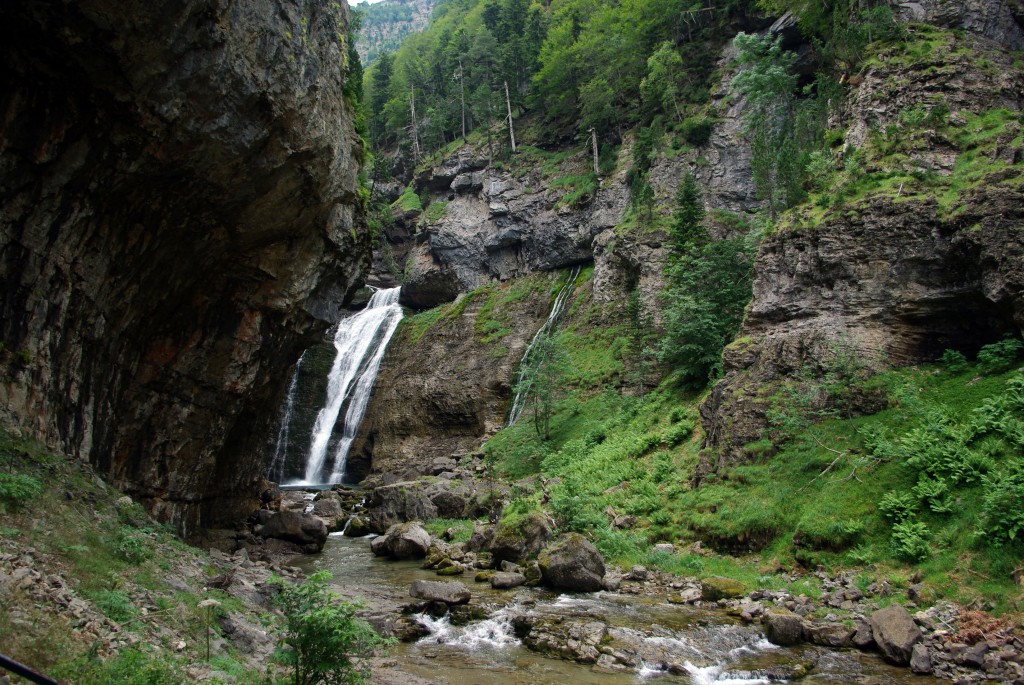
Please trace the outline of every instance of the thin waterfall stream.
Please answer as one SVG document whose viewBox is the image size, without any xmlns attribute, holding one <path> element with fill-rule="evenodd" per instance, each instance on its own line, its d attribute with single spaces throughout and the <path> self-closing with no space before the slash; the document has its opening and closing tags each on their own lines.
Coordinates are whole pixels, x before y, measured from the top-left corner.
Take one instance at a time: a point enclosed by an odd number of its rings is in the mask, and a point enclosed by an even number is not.
<svg viewBox="0 0 1024 685">
<path fill-rule="evenodd" d="M 400 288 L 375 290 L 366 308 L 339 323 L 332 339 L 334 354 L 326 380 L 324 396 L 311 427 L 297 426 L 296 395 L 300 374 L 305 372 L 307 351 L 296 366 L 282 413 L 282 422 L 271 463 L 270 477 L 287 485 L 308 485 L 340 482 L 344 479 L 348 455 L 366 411 L 385 351 L 403 315 L 399 302 Z M 309 440 L 301 470 L 288 460 L 289 441 L 293 441 L 297 429 L 306 430 Z"/>
<path fill-rule="evenodd" d="M 576 266 L 571 273 L 557 295 L 548 318 L 532 339 L 525 352 L 520 362 L 519 371 L 516 381 L 517 390 L 513 400 L 506 424 L 506 426 L 511 426 L 517 421 L 526 405 L 526 401 L 529 394 L 529 387 L 522 387 L 531 353 L 539 339 L 551 333 L 557 325 L 563 313 L 581 270 L 581 266 Z"/>
</svg>

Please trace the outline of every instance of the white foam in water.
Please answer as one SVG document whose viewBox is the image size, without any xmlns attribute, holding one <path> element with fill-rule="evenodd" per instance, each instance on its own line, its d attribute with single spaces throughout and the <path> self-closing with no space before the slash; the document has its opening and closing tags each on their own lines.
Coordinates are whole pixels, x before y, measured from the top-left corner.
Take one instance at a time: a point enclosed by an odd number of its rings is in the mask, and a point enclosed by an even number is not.
<svg viewBox="0 0 1024 685">
<path fill-rule="evenodd" d="M 737 678 L 723 677 L 723 665 L 715 665 L 704 667 L 698 667 L 689 662 L 685 662 L 684 666 L 690 674 L 693 685 L 762 685 L 770 682 L 766 679 L 749 679 Z"/>
<path fill-rule="evenodd" d="M 417 622 L 431 632 L 422 641 L 469 649 L 487 648 L 496 649 L 517 646 L 521 643 L 513 634 L 511 615 L 502 609 L 489 619 L 461 627 L 452 626 L 447 616 L 437 619 L 425 614 L 416 617 Z"/>
</svg>

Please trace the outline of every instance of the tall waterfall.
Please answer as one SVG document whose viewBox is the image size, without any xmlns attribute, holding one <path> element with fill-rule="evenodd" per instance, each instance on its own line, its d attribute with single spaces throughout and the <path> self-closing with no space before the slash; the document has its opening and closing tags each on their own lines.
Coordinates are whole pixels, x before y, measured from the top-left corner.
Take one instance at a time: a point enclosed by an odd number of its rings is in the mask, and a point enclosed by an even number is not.
<svg viewBox="0 0 1024 685">
<path fill-rule="evenodd" d="M 317 484 L 338 482 L 344 478 L 348 454 L 366 410 L 381 362 L 388 344 L 402 317 L 402 310 L 398 303 L 400 288 L 374 291 L 366 309 L 340 322 L 333 337 L 334 357 L 327 379 L 325 396 L 309 434 L 309 447 L 301 477 L 294 478 L 288 484 Z M 283 425 L 279 434 L 272 465 L 277 471 L 278 482 L 288 477 L 285 452 L 292 428 Z M 302 364 L 300 359 L 283 411 L 283 422 L 290 422 L 296 381 Z"/>
<path fill-rule="evenodd" d="M 307 353 L 305 351 L 300 357 L 293 372 L 286 398 L 274 451 L 274 457 L 268 470 L 269 478 L 275 482 L 281 482 L 285 476 L 286 456 L 288 451 L 291 428 L 299 379 L 304 361 Z"/>
<path fill-rule="evenodd" d="M 527 369 L 527 363 L 538 339 L 552 332 L 557 324 L 564 310 L 581 269 L 580 265 L 576 266 L 557 295 L 548 318 L 532 339 L 521 360 L 516 385 L 518 389 L 512 403 L 506 426 L 511 426 L 516 422 L 524 409 L 529 392 L 529 388 L 522 385 Z"/>
</svg>

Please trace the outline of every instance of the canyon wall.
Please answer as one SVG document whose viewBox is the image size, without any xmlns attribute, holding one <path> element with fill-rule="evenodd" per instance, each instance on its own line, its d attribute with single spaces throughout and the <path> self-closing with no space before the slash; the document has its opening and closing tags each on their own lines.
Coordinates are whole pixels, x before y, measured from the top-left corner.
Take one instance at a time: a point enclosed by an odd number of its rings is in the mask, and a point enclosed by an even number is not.
<svg viewBox="0 0 1024 685">
<path fill-rule="evenodd" d="M 100 471 L 187 535 L 200 526 L 235 520 L 253 508 L 264 466 L 254 450 L 272 423 L 287 368 L 360 283 L 369 265 L 369 242 L 363 228 L 356 176 L 362 151 L 353 130 L 351 105 L 345 101 L 347 11 L 344 3 L 198 0 L 150 3 L 98 0 L 87 3 L 6 3 L 0 10 L 0 50 L 5 67 L 0 78 L 0 339 L 2 343 L 0 397 L 7 419 L 56 447 L 94 463 Z"/>
</svg>

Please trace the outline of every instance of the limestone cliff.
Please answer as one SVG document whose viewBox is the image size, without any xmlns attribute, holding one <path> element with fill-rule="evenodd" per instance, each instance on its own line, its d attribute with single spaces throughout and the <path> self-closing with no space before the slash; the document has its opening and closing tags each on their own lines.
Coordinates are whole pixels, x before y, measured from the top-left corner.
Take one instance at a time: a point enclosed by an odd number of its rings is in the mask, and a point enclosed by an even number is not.
<svg viewBox="0 0 1024 685">
<path fill-rule="evenodd" d="M 811 374 L 825 374 L 840 354 L 853 352 L 866 367 L 878 369 L 935 360 L 949 347 L 971 355 L 983 345 L 1024 330 L 1024 156 L 1020 114 L 1024 101 L 1024 69 L 1003 46 L 1016 44 L 1021 30 L 1012 21 L 990 37 L 914 26 L 906 44 L 889 49 L 865 68 L 836 126 L 845 132 L 846 148 L 839 153 L 865 167 L 855 176 L 846 171 L 832 195 L 853 194 L 827 207 L 805 206 L 793 212 L 763 243 L 755 265 L 754 297 L 737 341 L 725 350 L 725 376 L 702 407 L 707 446 L 699 476 L 749 458 L 743 446 L 767 436 L 767 412 L 783 382 Z M 985 4 L 992 13 L 1001 3 L 973 3 L 963 13 L 966 21 L 977 19 L 976 5 Z M 873 398 L 861 397 L 855 411 L 877 409 Z"/>
<path fill-rule="evenodd" d="M 0 50 L 5 67 L 0 80 L 0 265 L 3 374 L 0 399 L 7 414 L 47 442 L 90 461 L 186 534 L 196 527 L 234 519 L 251 509 L 263 466 L 250 452 L 268 428 L 285 369 L 326 316 L 359 284 L 368 264 L 368 240 L 362 229 L 355 177 L 361 152 L 344 97 L 347 17 L 344 3 L 198 0 L 133 4 L 102 0 L 88 3 L 5 3 L 0 10 Z"/>
</svg>

